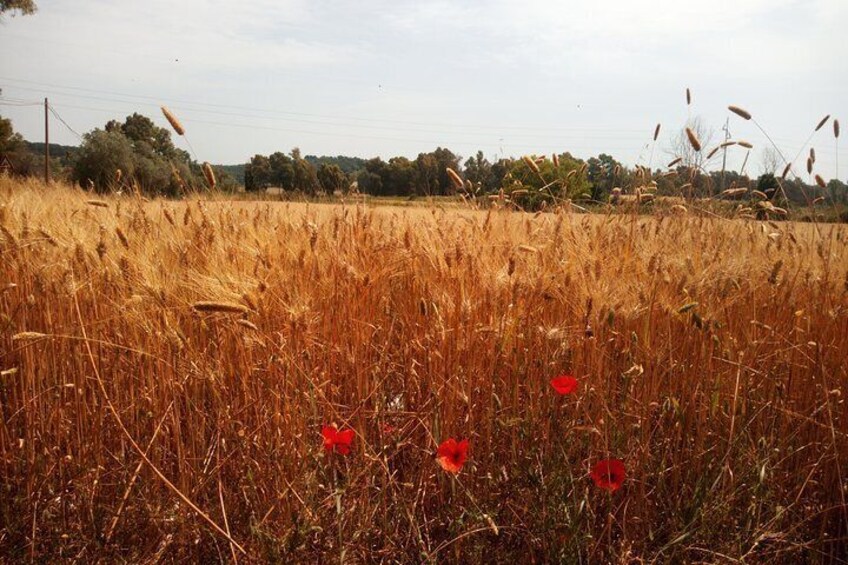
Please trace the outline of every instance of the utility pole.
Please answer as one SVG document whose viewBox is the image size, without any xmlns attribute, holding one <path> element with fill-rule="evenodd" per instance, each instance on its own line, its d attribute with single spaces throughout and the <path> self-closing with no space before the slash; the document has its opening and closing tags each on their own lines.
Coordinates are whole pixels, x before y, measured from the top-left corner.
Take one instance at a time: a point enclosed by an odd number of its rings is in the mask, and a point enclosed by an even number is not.
<svg viewBox="0 0 848 565">
<path fill-rule="evenodd" d="M 722 164 L 721 183 L 720 191 L 723 191 L 725 188 L 725 177 L 726 163 L 727 145 L 723 149 L 723 157 Z M 726 144 L 730 137 L 729 126 L 729 117 L 728 117 L 725 124 L 723 129 L 725 134 L 724 140 Z"/>
<path fill-rule="evenodd" d="M 49 184 L 50 180 L 49 148 L 49 133 L 48 110 L 49 107 L 48 98 L 45 97 L 44 102 L 45 126 L 45 135 L 44 178 L 45 184 Z"/>
</svg>

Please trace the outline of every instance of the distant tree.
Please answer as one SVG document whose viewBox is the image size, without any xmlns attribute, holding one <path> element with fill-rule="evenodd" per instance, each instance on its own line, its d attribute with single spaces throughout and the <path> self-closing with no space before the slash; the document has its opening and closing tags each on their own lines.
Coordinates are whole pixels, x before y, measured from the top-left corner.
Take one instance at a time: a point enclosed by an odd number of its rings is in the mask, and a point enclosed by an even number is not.
<svg viewBox="0 0 848 565">
<path fill-rule="evenodd" d="M 602 153 L 597 157 L 592 157 L 587 162 L 587 174 L 588 180 L 591 186 L 591 196 L 592 200 L 599 201 L 605 200 L 619 181 L 616 174 L 620 177 L 624 168 L 621 164 L 608 154 Z"/>
<path fill-rule="evenodd" d="M 456 190 L 455 186 L 447 172 L 447 167 L 457 171 L 460 169 L 459 164 L 460 160 L 460 156 L 455 154 L 446 148 L 439 147 L 431 153 L 436 161 L 438 169 L 438 189 L 437 194 L 442 195 L 446 195 L 453 194 Z"/>
<path fill-rule="evenodd" d="M 848 204 L 848 186 L 843 182 L 837 179 L 831 179 L 827 185 L 827 190 L 830 200 L 835 203 Z"/>
<path fill-rule="evenodd" d="M 439 187 L 439 165 L 434 155 L 430 153 L 420 153 L 417 157 L 415 162 L 417 173 L 415 184 L 415 193 L 422 196 L 430 196 L 438 193 Z"/>
<path fill-rule="evenodd" d="M 108 192 L 115 181 L 117 170 L 121 171 L 123 176 L 130 178 L 135 174 L 135 165 L 132 144 L 128 138 L 118 131 L 108 131 L 97 129 L 85 135 L 71 173 L 72 180 L 87 188 L 92 185 L 99 192 Z"/>
<path fill-rule="evenodd" d="M 760 176 L 757 181 L 757 190 L 767 195 L 770 199 L 774 199 L 779 190 L 779 185 L 775 175 L 770 172 Z"/>
<path fill-rule="evenodd" d="M 359 173 L 357 180 L 359 191 L 365 194 L 380 195 L 384 195 L 383 182 L 383 178 L 387 176 L 387 172 L 388 164 L 384 162 L 381 158 L 375 157 L 365 162 L 365 170 Z"/>
<path fill-rule="evenodd" d="M 506 158 L 501 158 L 491 166 L 491 175 L 487 183 L 484 183 L 484 192 L 495 192 L 501 189 L 507 176 L 513 165 L 514 160 Z"/>
<path fill-rule="evenodd" d="M 464 172 L 465 178 L 473 184 L 475 188 L 479 187 L 484 190 L 492 184 L 492 165 L 484 156 L 483 151 L 478 151 L 474 157 L 470 157 L 465 161 L 464 168 Z"/>
<path fill-rule="evenodd" d="M 24 143 L 22 136 L 14 131 L 12 123 L 10 119 L 0 116 L 0 154 L 8 154 L 20 150 Z"/>
<path fill-rule="evenodd" d="M 291 150 L 291 157 L 293 170 L 292 189 L 305 194 L 313 194 L 317 192 L 319 185 L 315 169 L 312 164 L 305 160 L 301 155 L 300 149 L 296 147 Z"/>
<path fill-rule="evenodd" d="M 245 191 L 254 191 L 262 189 L 271 183 L 272 169 L 269 157 L 256 154 L 252 157 L 250 161 L 245 167 Z"/>
<path fill-rule="evenodd" d="M 389 160 L 388 165 L 385 169 L 383 175 L 383 194 L 390 195 L 406 196 L 414 194 L 414 187 L 418 172 L 414 163 L 405 157 L 395 157 Z"/>
<path fill-rule="evenodd" d="M 761 174 L 776 174 L 781 166 L 782 160 L 778 152 L 773 147 L 766 147 L 760 151 L 760 164 Z"/>
<path fill-rule="evenodd" d="M 33 0 L 0 0 L 0 16 L 8 12 L 18 12 L 24 15 L 32 14 L 37 10 L 37 6 Z"/>
<path fill-rule="evenodd" d="M 513 196 L 513 200 L 526 209 L 537 209 L 543 205 L 555 204 L 566 199 L 575 199 L 590 196 L 590 187 L 583 162 L 574 158 L 568 152 L 558 155 L 558 166 L 549 158 L 535 160 L 530 157 L 514 161 L 512 167 L 504 180 L 503 190 Z M 534 162 L 532 166 L 528 161 Z"/>
<path fill-rule="evenodd" d="M 317 177 L 320 187 L 325 193 L 332 194 L 337 191 L 346 193 L 349 185 L 347 176 L 338 165 L 323 163 L 318 168 L 317 173 Z"/>
<path fill-rule="evenodd" d="M 268 164 L 270 168 L 269 176 L 266 182 L 274 186 L 282 188 L 285 190 L 292 190 L 294 183 L 294 166 L 292 158 L 283 152 L 278 151 L 268 156 Z"/>
</svg>

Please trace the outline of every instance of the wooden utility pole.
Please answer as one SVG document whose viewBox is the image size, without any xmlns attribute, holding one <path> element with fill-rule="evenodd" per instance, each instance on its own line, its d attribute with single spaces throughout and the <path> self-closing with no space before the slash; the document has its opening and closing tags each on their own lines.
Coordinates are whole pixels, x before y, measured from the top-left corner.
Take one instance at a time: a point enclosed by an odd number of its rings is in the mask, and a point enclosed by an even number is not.
<svg viewBox="0 0 848 565">
<path fill-rule="evenodd" d="M 45 126 L 45 147 L 44 176 L 45 184 L 49 184 L 50 180 L 49 148 L 49 133 L 48 110 L 49 107 L 48 98 L 45 97 L 44 102 Z"/>
</svg>

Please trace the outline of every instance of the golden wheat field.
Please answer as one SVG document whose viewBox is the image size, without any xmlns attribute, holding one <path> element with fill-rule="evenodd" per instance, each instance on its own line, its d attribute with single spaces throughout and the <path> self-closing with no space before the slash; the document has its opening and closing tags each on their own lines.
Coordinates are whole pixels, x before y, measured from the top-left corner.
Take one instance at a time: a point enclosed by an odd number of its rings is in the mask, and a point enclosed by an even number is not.
<svg viewBox="0 0 848 565">
<path fill-rule="evenodd" d="M 11 561 L 142 562 L 483 562 L 492 556 L 524 563 L 737 562 L 844 562 L 848 548 L 848 410 L 845 405 L 848 349 L 848 230 L 843 226 L 695 217 L 516 212 L 200 200 L 174 201 L 111 197 L 100 200 L 75 189 L 0 179 L 0 553 Z M 468 439 L 467 458 L 452 473 L 436 452 L 447 438 Z M 621 460 L 627 475 L 606 489 L 592 472 L 599 461 Z M 329 426 L 352 431 L 342 449 L 327 448 L 322 433 Z M 576 378 L 576 390 L 559 391 L 550 381 L 564 375 Z"/>
</svg>

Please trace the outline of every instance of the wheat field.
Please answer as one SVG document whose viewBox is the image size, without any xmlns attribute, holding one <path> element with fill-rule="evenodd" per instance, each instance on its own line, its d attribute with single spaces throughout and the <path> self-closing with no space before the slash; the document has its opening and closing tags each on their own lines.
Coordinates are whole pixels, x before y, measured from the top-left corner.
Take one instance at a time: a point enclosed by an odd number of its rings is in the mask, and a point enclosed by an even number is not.
<svg viewBox="0 0 848 565">
<path fill-rule="evenodd" d="M 844 402 L 848 380 L 848 230 L 841 226 L 697 217 L 512 212 L 491 210 L 236 202 L 213 198 L 170 201 L 119 196 L 98 200 L 77 189 L 0 179 L 0 553 L 11 561 L 146 562 L 200 561 L 282 562 L 501 562 L 844 562 L 848 548 L 848 411 Z M 614 493 L 597 487 L 589 475 L 595 462 L 611 457 L 623 461 L 628 476 Z M 468 459 L 455 476 L 436 464 L 436 449 L 445 438 L 469 439 Z M 321 429 L 330 424 L 355 431 L 348 455 L 323 449 Z M 575 376 L 580 386 L 572 394 L 557 394 L 549 381 L 562 373 Z"/>
</svg>

